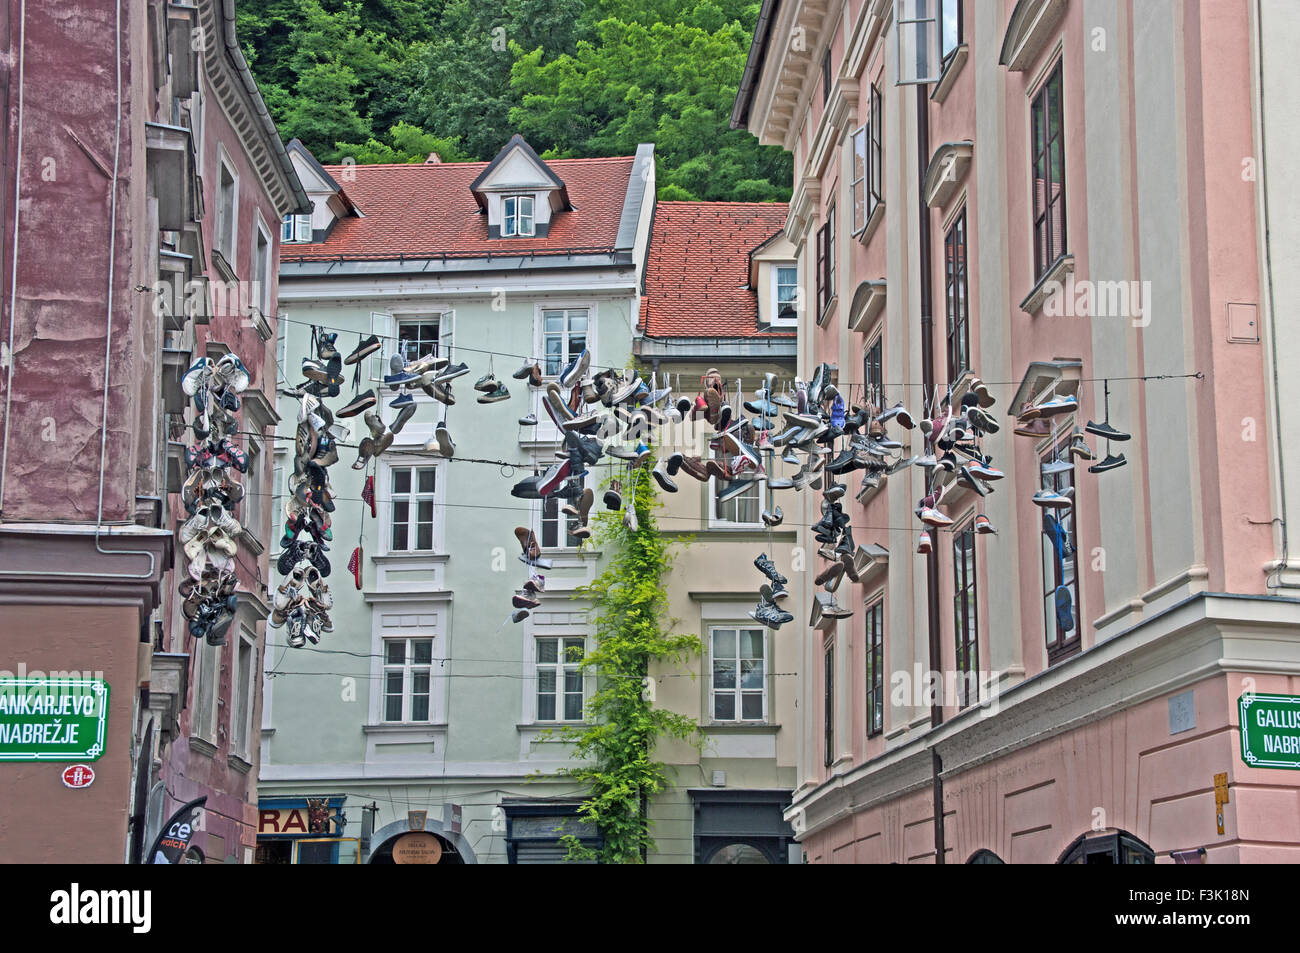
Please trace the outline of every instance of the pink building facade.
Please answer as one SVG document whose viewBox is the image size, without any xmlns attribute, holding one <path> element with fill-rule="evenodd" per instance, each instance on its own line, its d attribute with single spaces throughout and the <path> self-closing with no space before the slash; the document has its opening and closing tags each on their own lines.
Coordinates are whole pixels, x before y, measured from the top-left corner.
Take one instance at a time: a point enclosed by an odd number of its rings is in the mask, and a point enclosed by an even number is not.
<svg viewBox="0 0 1300 953">
<path fill-rule="evenodd" d="M 802 629 L 800 782 L 788 813 L 810 862 L 1294 862 L 1300 858 L 1300 773 L 1246 763 L 1240 738 L 1240 697 L 1263 693 L 1300 695 L 1300 590 L 1286 532 L 1287 475 L 1296 485 L 1295 412 L 1277 373 L 1295 349 L 1273 317 L 1274 264 L 1266 241 L 1268 132 L 1291 142 L 1295 123 L 1268 104 L 1268 37 L 1294 35 L 1296 15 L 1284 5 L 1240 0 L 1193 3 L 1104 3 L 1085 0 L 825 0 L 764 2 L 732 122 L 794 153 L 794 191 L 786 232 L 801 254 L 800 375 L 833 363 L 845 399 L 906 406 L 919 418 L 926 394 L 961 395 L 982 379 L 1000 429 L 983 437 L 982 450 L 1005 475 L 985 495 L 952 480 L 938 506 L 953 524 L 930 532 L 931 552 L 918 552 L 926 470 L 909 466 L 849 494 L 854 537 L 888 551 L 835 596 L 854 616 Z M 1056 399 L 1068 406 L 1037 435 L 1018 414 Z M 920 431 L 892 427 L 906 455 L 924 453 Z M 919 73 L 908 41 L 919 35 L 934 41 Z M 1130 439 L 1108 441 L 1081 428 L 1103 420 Z M 1062 508 L 1036 504 L 1041 489 L 1070 497 Z M 1070 453 L 1076 430 L 1097 459 Z M 799 522 L 813 524 L 819 501 L 810 497 Z M 976 517 L 986 517 L 996 533 L 976 532 Z M 1106 455 L 1125 462 L 1093 471 Z"/>
<path fill-rule="evenodd" d="M 276 276 L 282 216 L 310 207 L 234 39 L 234 0 L 75 0 L 52 4 L 0 2 L 4 121 L 0 126 L 0 253 L 5 287 L 0 358 L 0 678 L 79 676 L 104 680 L 110 690 L 104 741 L 91 786 L 75 791 L 60 781 L 63 762 L 0 760 L 0 841 L 5 861 L 138 863 L 166 816 L 190 798 L 208 796 L 208 814 L 191 856 L 220 862 L 245 859 L 255 842 L 260 665 L 269 573 L 264 543 L 271 532 L 269 440 L 274 431 Z M 239 611 L 225 647 L 194 646 L 181 615 L 177 588 L 186 571 L 174 534 L 185 513 L 178 500 L 193 411 L 179 384 L 193 360 L 232 351 L 251 374 L 240 408 L 241 448 L 250 455 L 238 555 Z M 251 740 L 236 732 L 234 711 L 245 712 Z M 241 649 L 254 674 L 240 686 Z M 200 728 L 199 698 L 209 705 Z"/>
</svg>

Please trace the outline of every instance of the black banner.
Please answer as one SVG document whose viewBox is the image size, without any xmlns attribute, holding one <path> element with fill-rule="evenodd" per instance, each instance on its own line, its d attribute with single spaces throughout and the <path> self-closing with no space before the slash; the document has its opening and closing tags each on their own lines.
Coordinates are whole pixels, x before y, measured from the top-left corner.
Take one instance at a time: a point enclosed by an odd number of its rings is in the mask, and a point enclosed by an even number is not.
<svg viewBox="0 0 1300 953">
<path fill-rule="evenodd" d="M 184 805 L 174 813 L 162 829 L 150 850 L 146 862 L 148 864 L 179 864 L 187 850 L 194 830 L 195 815 L 206 802 L 206 795 Z"/>
</svg>

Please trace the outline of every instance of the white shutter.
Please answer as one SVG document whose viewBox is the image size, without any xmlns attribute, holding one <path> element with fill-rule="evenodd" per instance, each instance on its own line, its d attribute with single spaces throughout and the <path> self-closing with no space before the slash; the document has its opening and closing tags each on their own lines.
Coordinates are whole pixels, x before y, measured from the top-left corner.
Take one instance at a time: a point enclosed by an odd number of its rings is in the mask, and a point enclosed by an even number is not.
<svg viewBox="0 0 1300 953">
<path fill-rule="evenodd" d="M 439 319 L 439 352 L 448 358 L 450 362 L 454 363 L 453 349 L 455 334 L 455 310 L 451 309 L 442 313 Z"/>
<path fill-rule="evenodd" d="M 294 241 L 299 242 L 312 242 L 312 227 L 311 223 L 312 219 L 312 215 L 294 215 Z"/>
<path fill-rule="evenodd" d="M 939 0 L 894 0 L 894 17 L 896 68 L 896 85 L 921 85 L 937 82 L 941 71 L 941 30 L 937 11 Z"/>
<path fill-rule="evenodd" d="M 382 383 L 384 377 L 388 372 L 389 357 L 396 351 L 396 344 L 393 318 L 391 314 L 380 312 L 370 312 L 370 333 L 379 336 L 381 347 L 370 359 L 371 365 L 370 374 L 371 382 Z"/>
</svg>

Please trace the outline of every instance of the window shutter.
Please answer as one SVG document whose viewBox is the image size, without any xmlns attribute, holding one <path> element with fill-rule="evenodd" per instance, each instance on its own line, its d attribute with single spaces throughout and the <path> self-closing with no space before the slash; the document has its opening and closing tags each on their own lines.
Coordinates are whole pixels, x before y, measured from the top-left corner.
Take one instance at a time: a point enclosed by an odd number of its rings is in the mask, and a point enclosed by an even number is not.
<svg viewBox="0 0 1300 953">
<path fill-rule="evenodd" d="M 939 78 L 941 33 L 937 9 L 939 0 L 894 0 L 896 85 L 922 85 L 936 82 Z"/>
<path fill-rule="evenodd" d="M 370 332 L 380 338 L 381 347 L 371 358 L 370 378 L 373 383 L 382 383 L 384 377 L 388 372 L 388 363 L 390 356 L 396 351 L 393 316 L 383 312 L 370 312 Z"/>
<path fill-rule="evenodd" d="M 455 336 L 455 312 L 453 308 L 442 313 L 439 320 L 439 352 L 447 357 L 453 364 L 455 360 L 452 348 Z"/>
</svg>

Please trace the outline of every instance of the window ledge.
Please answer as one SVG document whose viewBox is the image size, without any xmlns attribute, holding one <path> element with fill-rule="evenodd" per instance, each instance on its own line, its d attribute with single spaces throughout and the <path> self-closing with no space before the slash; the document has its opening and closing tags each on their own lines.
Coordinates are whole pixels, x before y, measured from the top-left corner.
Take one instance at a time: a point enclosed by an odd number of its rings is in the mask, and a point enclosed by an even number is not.
<svg viewBox="0 0 1300 953">
<path fill-rule="evenodd" d="M 857 239 L 863 246 L 867 246 L 884 218 L 885 208 L 886 203 L 882 200 L 876 203 L 864 226 L 857 235 Z"/>
<path fill-rule="evenodd" d="M 778 732 L 781 728 L 780 723 L 762 722 L 749 723 L 745 722 L 709 722 L 700 725 L 701 730 L 711 733 L 724 734 L 766 734 Z"/>
<path fill-rule="evenodd" d="M 216 755 L 218 751 L 217 745 L 197 735 L 191 735 L 189 739 L 189 747 L 193 750 L 210 758 Z"/>
<path fill-rule="evenodd" d="M 393 723 L 363 724 L 360 729 L 366 734 L 389 735 L 418 735 L 432 732 L 445 731 L 448 726 L 444 723 Z"/>
<path fill-rule="evenodd" d="M 819 327 L 825 327 L 836 309 L 837 301 L 837 295 L 832 295 L 822 310 L 817 322 Z"/>
<path fill-rule="evenodd" d="M 223 253 L 218 249 L 214 249 L 212 253 L 212 259 L 214 267 L 223 278 L 228 281 L 237 281 L 238 277 L 235 272 L 233 267 L 228 261 Z"/>
<path fill-rule="evenodd" d="M 265 546 L 245 525 L 241 531 L 240 539 L 249 550 L 255 555 L 260 556 L 265 552 Z"/>
<path fill-rule="evenodd" d="M 1067 253 L 1061 255 L 1043 276 L 1020 304 L 1021 310 L 1032 316 L 1039 313 L 1049 294 L 1057 289 L 1063 284 L 1065 276 L 1074 272 L 1074 258 L 1072 254 Z"/>
<path fill-rule="evenodd" d="M 451 556 L 447 553 L 438 553 L 430 551 L 414 551 L 410 552 L 398 552 L 375 554 L 368 558 L 377 563 L 413 561 L 425 561 L 437 563 L 447 562 Z"/>
<path fill-rule="evenodd" d="M 944 68 L 932 94 L 931 99 L 935 102 L 942 104 L 945 100 L 955 82 L 957 76 L 961 71 L 969 55 L 969 45 L 963 42 L 954 49 L 948 62 Z"/>
<path fill-rule="evenodd" d="M 227 763 L 240 774 L 247 775 L 251 772 L 252 764 L 241 756 L 232 753 L 228 756 Z"/>
<path fill-rule="evenodd" d="M 562 728 L 577 728 L 584 729 L 593 727 L 592 723 L 581 721 L 536 721 L 517 723 L 516 728 L 519 731 L 544 730 Z"/>
</svg>

